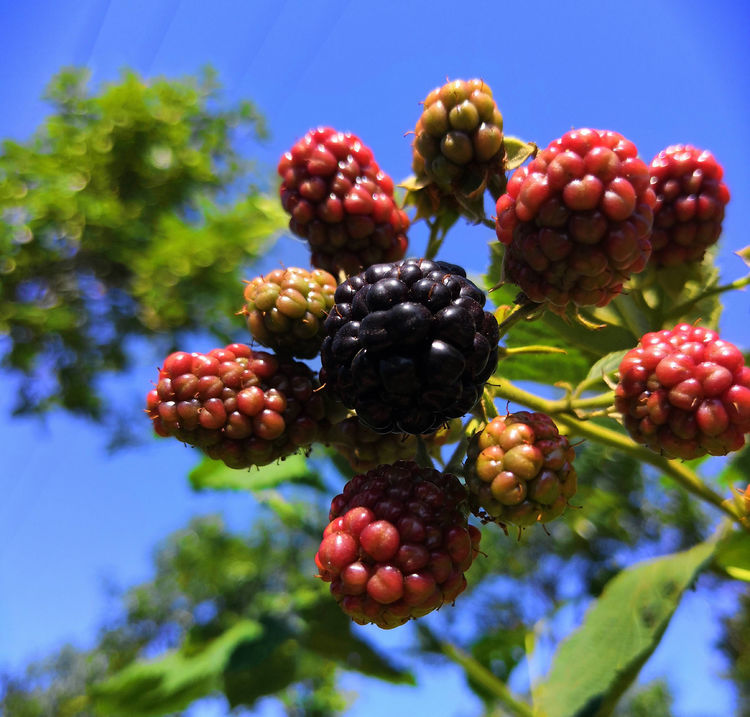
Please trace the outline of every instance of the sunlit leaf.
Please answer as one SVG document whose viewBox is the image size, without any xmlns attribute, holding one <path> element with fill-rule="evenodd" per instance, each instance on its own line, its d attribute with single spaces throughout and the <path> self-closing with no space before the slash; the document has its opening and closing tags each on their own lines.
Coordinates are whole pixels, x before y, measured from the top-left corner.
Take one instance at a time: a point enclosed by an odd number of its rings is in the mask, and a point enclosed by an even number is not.
<svg viewBox="0 0 750 717">
<path fill-rule="evenodd" d="M 310 468 L 304 455 L 295 454 L 277 462 L 260 468 L 238 469 L 229 468 L 223 462 L 204 457 L 199 464 L 190 471 L 189 479 L 194 490 L 247 490 L 252 491 L 272 489 L 288 483 L 311 486 L 322 490 L 323 486 L 319 473 Z"/>
<path fill-rule="evenodd" d="M 724 537 L 718 544 L 715 557 L 715 564 L 734 579 L 750 582 L 750 534 L 746 531 L 735 531 Z"/>
<path fill-rule="evenodd" d="M 263 636 L 263 627 L 255 621 L 242 620 L 213 641 L 204 650 L 187 657 L 179 651 L 172 652 L 162 658 L 152 661 L 134 663 L 105 682 L 95 686 L 91 691 L 97 710 L 109 715 L 159 715 L 183 709 L 195 700 L 207 695 L 221 686 L 221 678 L 231 656 L 242 644 L 255 643 Z"/>
<path fill-rule="evenodd" d="M 535 706 L 540 717 L 595 717 L 608 714 L 614 704 L 636 677 L 640 669 L 656 647 L 685 589 L 692 584 L 698 574 L 711 559 L 716 549 L 715 541 L 700 544 L 687 551 L 640 563 L 618 574 L 605 588 L 601 596 L 590 608 L 581 627 L 563 642 L 557 650 L 549 676 L 540 689 Z"/>
</svg>

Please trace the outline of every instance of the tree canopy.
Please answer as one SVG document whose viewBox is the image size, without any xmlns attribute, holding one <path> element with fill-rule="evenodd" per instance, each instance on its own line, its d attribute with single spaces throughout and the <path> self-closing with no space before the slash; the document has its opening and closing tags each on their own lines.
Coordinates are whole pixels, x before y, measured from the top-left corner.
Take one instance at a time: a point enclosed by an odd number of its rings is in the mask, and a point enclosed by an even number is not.
<svg viewBox="0 0 750 717">
<path fill-rule="evenodd" d="M 279 206 L 256 186 L 250 164 L 236 151 L 238 133 L 249 133 L 260 141 L 267 135 L 264 122 L 250 101 L 223 108 L 216 82 L 208 70 L 201 78 L 143 80 L 131 71 L 95 92 L 87 86 L 87 73 L 68 69 L 52 79 L 45 96 L 54 111 L 28 142 L 4 141 L 0 160 L 0 355 L 4 367 L 19 373 L 16 413 L 40 412 L 56 406 L 94 418 L 102 415 L 98 381 L 103 372 L 126 369 L 132 358 L 131 338 L 144 337 L 170 346 L 182 332 L 199 329 L 224 335 L 240 300 L 236 292 L 241 268 L 256 258 L 286 223 Z"/>
</svg>

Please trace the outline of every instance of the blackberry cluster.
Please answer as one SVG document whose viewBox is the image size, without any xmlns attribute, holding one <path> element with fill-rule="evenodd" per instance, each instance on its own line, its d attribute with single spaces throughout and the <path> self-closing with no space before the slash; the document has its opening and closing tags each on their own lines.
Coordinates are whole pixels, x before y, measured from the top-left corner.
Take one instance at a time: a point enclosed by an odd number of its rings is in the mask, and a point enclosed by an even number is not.
<svg viewBox="0 0 750 717">
<path fill-rule="evenodd" d="M 310 445 L 318 436 L 320 424 L 326 414 L 323 397 L 316 393 L 317 381 L 312 371 L 303 364 L 292 360 L 284 361 L 268 353 L 256 351 L 243 344 L 231 344 L 224 348 L 214 349 L 206 354 L 177 352 L 167 357 L 160 371 L 157 386 L 147 394 L 147 412 L 158 435 L 175 437 L 182 442 L 198 447 L 211 457 L 233 468 L 265 465 Z"/>
<path fill-rule="evenodd" d="M 652 161 L 649 168 L 651 186 L 656 196 L 653 233 L 651 238 L 653 251 L 650 262 L 658 266 L 674 266 L 688 262 L 701 262 L 707 248 L 718 242 L 726 204 L 730 197 L 728 188 L 722 181 L 723 169 L 710 152 L 687 145 L 673 145 L 660 152 Z"/>
<path fill-rule="evenodd" d="M 673 329 L 648 333 L 642 337 L 637 347 L 626 353 L 619 367 L 619 381 L 615 391 L 615 407 L 623 416 L 624 425 L 634 440 L 670 458 L 692 459 L 705 455 L 723 455 L 743 448 L 746 433 L 750 432 L 750 368 L 745 365 L 743 354 L 732 343 L 720 339 L 715 331 L 688 324 L 680 324 Z"/>
<path fill-rule="evenodd" d="M 322 366 L 321 379 L 346 406 L 355 410 L 360 421 L 379 434 L 393 432 L 421 434 L 434 431 L 451 418 L 460 417 L 472 409 L 497 364 L 498 325 L 493 315 L 483 310 L 486 295 L 466 278 L 464 269 L 449 263 L 409 258 L 397 263 L 376 265 L 348 279 L 337 288 L 334 306 L 325 322 L 326 334 L 321 351 Z"/>
<path fill-rule="evenodd" d="M 245 303 L 242 312 L 246 317 L 250 333 L 257 342 L 282 354 L 305 358 L 311 358 L 318 355 L 323 336 L 323 323 L 334 302 L 334 295 L 337 283 L 332 275 L 320 269 L 312 271 L 293 267 L 284 270 L 278 269 L 247 283 L 244 293 Z"/>
<path fill-rule="evenodd" d="M 635 145 L 616 132 L 577 128 L 553 142 L 527 165 L 515 171 L 508 183 L 506 193 L 497 200 L 496 232 L 499 240 L 505 245 L 504 274 L 506 279 L 520 287 L 532 301 L 549 303 L 550 308 L 562 314 L 571 303 L 577 306 L 603 306 L 620 293 L 623 283 L 633 274 L 643 270 L 651 253 L 650 239 L 656 197 L 649 185 L 648 167 L 638 158 Z"/>
<path fill-rule="evenodd" d="M 328 524 L 315 559 L 321 579 L 331 583 L 331 592 L 345 613 L 359 624 L 373 623 L 388 630 L 454 601 L 466 586 L 465 574 L 477 554 L 481 535 L 475 527 L 468 525 L 466 491 L 455 476 L 419 466 L 412 461 L 399 461 L 354 477 L 332 501 Z"/>
<path fill-rule="evenodd" d="M 577 488 L 577 474 L 573 465 L 575 453 L 567 438 L 561 435 L 552 419 L 545 414 L 522 411 L 493 419 L 478 435 L 471 444 L 467 457 L 467 485 L 474 513 L 483 520 L 526 527 L 537 522 L 547 522 L 561 515 Z"/>
<path fill-rule="evenodd" d="M 410 224 L 406 213 L 397 206 L 393 197 L 394 184 L 391 178 L 381 171 L 370 150 L 354 135 L 325 127 L 312 130 L 283 155 L 277 168 L 282 179 L 280 194 L 283 207 L 291 216 L 289 227 L 293 233 L 307 240 L 312 249 L 312 265 L 337 274 L 341 271 L 350 274 L 377 263 L 397 260 L 404 256 L 408 242 L 405 232 Z"/>
<path fill-rule="evenodd" d="M 424 101 L 423 111 L 416 125 L 413 147 L 413 169 L 418 181 L 427 186 L 422 190 L 433 209 L 422 212 L 430 215 L 442 202 L 457 207 L 455 196 L 460 196 L 465 203 L 480 198 L 488 183 L 504 181 L 504 168 L 505 154 L 503 136 L 503 118 L 496 104 L 490 87 L 480 79 L 456 80 L 432 90 Z"/>
</svg>

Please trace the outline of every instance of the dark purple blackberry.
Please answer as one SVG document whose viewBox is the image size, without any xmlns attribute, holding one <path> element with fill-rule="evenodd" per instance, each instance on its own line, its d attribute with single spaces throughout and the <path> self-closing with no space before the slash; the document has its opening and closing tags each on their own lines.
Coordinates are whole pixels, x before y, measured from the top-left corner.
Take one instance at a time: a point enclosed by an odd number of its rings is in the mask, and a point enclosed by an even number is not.
<svg viewBox="0 0 750 717">
<path fill-rule="evenodd" d="M 376 265 L 348 279 L 337 287 L 334 306 L 325 322 L 326 336 L 321 350 L 322 365 L 321 380 L 329 386 L 346 406 L 355 410 L 361 422 L 379 433 L 399 432 L 421 434 L 433 431 L 450 419 L 462 416 L 473 408 L 497 363 L 498 326 L 494 316 L 483 309 L 486 298 L 483 292 L 467 278 L 462 268 L 449 263 L 419 259 L 408 259 L 397 262 Z"/>
</svg>

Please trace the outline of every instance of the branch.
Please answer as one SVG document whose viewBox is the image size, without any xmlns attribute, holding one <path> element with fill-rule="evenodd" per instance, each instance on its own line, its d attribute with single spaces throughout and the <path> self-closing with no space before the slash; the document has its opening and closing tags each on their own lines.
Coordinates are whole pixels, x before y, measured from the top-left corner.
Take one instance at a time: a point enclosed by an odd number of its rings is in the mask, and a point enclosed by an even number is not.
<svg viewBox="0 0 750 717">
<path fill-rule="evenodd" d="M 437 642 L 444 655 L 461 666 L 469 677 L 492 693 L 502 705 L 507 712 L 515 717 L 533 717 L 533 712 L 531 708 L 512 694 L 508 687 L 489 670 L 472 656 L 451 643 L 441 641 Z"/>
<path fill-rule="evenodd" d="M 696 473 L 683 463 L 668 459 L 637 443 L 623 434 L 588 421 L 581 420 L 570 414 L 566 400 L 546 400 L 515 386 L 506 379 L 502 383 L 493 387 L 495 395 L 504 399 L 525 405 L 533 410 L 553 415 L 556 421 L 569 429 L 571 433 L 617 449 L 633 457 L 641 462 L 650 464 L 658 468 L 692 494 L 720 510 L 746 529 L 746 525 L 736 506 L 726 501 L 705 484 Z"/>
</svg>

